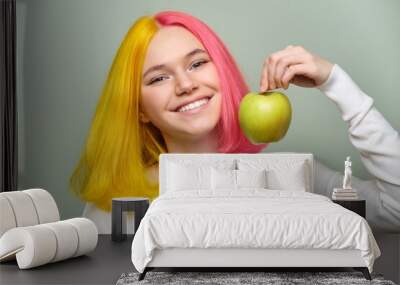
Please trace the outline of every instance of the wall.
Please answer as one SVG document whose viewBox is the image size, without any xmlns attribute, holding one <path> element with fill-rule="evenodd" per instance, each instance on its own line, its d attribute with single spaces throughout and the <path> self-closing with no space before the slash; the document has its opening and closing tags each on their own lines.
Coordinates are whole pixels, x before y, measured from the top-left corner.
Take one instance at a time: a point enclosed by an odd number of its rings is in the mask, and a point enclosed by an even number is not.
<svg viewBox="0 0 400 285">
<path fill-rule="evenodd" d="M 165 9 L 186 11 L 208 23 L 223 39 L 235 57 L 252 89 L 257 90 L 263 61 L 266 56 L 289 45 L 302 45 L 312 52 L 322 56 L 344 68 L 367 94 L 374 98 L 375 105 L 395 128 L 400 129 L 398 110 L 400 98 L 394 86 L 400 76 L 398 48 L 400 44 L 400 19 L 397 14 L 400 9 L 400 2 L 395 0 L 382 1 L 364 0 L 344 1 L 297 1 L 291 0 L 271 1 L 233 1 L 137 1 L 121 0 L 117 1 L 99 0 L 17 0 L 18 32 L 17 44 L 19 129 L 19 169 L 20 189 L 39 187 L 49 190 L 55 198 L 59 206 L 62 218 L 68 218 L 82 214 L 83 205 L 68 190 L 68 180 L 79 157 L 103 83 L 119 43 L 134 20 L 144 14 L 151 14 Z M 347 138 L 347 125 L 342 121 L 336 106 L 317 90 L 292 87 L 285 92 L 290 98 L 293 108 L 293 122 L 284 140 L 269 147 L 267 151 L 288 151 L 311 152 L 321 161 L 330 167 L 342 171 L 344 158 L 351 154 L 353 162 L 353 174 L 362 178 L 369 177 L 360 160 L 358 153 Z M 392 248 L 399 251 L 399 239 L 395 235 Z M 398 271 L 391 273 L 399 280 Z"/>
</svg>

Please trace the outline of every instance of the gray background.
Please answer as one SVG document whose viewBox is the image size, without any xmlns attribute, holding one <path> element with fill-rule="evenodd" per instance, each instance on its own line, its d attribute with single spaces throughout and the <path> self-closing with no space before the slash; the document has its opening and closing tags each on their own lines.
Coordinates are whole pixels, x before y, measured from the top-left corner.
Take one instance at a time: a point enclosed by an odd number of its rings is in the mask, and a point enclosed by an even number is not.
<svg viewBox="0 0 400 285">
<path fill-rule="evenodd" d="M 119 44 L 130 26 L 140 16 L 146 14 L 150 15 L 162 10 L 178 10 L 188 12 L 206 22 L 224 41 L 236 59 L 252 90 L 257 90 L 263 61 L 268 55 L 290 45 L 302 45 L 310 51 L 340 65 L 367 94 L 373 97 L 376 106 L 396 129 L 400 129 L 399 113 L 400 97 L 395 86 L 400 75 L 398 48 L 400 44 L 400 1 L 393 0 L 381 1 L 364 0 L 306 1 L 285 0 L 275 1 L 161 1 L 55 0 L 17 0 L 17 77 L 19 140 L 19 189 L 44 188 L 52 193 L 59 207 L 63 219 L 81 215 L 83 204 L 68 191 L 68 180 L 79 158 L 105 78 Z M 293 107 L 293 119 L 289 131 L 284 140 L 269 147 L 268 151 L 288 151 L 311 152 L 321 161 L 332 168 L 342 171 L 344 158 L 351 154 L 353 162 L 353 174 L 361 178 L 369 177 L 360 160 L 358 153 L 347 138 L 347 127 L 335 105 L 316 89 L 291 87 L 284 92 L 289 96 Z M 400 240 L 397 235 L 388 235 L 382 238 L 390 270 L 388 274 L 399 280 L 399 270 Z"/>
</svg>

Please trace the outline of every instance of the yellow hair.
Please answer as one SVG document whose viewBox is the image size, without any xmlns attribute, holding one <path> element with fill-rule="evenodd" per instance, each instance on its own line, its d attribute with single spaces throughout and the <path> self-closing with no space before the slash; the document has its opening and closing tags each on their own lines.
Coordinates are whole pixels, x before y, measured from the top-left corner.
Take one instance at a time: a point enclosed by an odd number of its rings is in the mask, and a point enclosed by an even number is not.
<svg viewBox="0 0 400 285">
<path fill-rule="evenodd" d="M 152 199 L 158 196 L 158 183 L 150 184 L 146 178 L 145 173 L 146 168 L 156 164 L 160 153 L 166 152 L 165 143 L 159 130 L 150 123 L 144 124 L 139 121 L 139 101 L 141 90 L 141 81 L 143 64 L 148 46 L 152 38 L 158 30 L 157 24 L 153 18 L 145 16 L 138 19 L 130 29 L 121 44 L 115 57 L 95 112 L 90 130 L 79 162 L 72 175 L 70 181 L 71 190 L 79 196 L 84 201 L 95 203 L 97 207 L 107 211 L 111 211 L 111 201 L 112 197 L 135 196 L 148 197 Z"/>
</svg>

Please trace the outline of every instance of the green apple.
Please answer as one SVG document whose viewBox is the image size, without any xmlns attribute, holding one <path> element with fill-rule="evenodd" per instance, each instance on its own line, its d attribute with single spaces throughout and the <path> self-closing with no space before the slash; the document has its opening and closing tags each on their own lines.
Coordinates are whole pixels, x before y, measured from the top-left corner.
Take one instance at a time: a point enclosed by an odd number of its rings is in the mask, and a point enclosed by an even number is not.
<svg viewBox="0 0 400 285">
<path fill-rule="evenodd" d="M 287 96 L 279 92 L 271 92 L 261 93 L 251 92 L 242 98 L 239 108 L 239 121 L 241 129 L 247 138 L 254 144 L 259 144 L 272 142 L 276 142 L 284 137 L 289 127 L 291 120 L 291 105 Z"/>
</svg>

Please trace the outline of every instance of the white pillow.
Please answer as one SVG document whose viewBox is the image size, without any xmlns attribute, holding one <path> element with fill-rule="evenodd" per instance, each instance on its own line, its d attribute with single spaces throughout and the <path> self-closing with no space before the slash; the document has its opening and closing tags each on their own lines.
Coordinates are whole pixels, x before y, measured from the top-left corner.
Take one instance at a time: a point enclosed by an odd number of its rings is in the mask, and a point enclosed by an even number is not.
<svg viewBox="0 0 400 285">
<path fill-rule="evenodd" d="M 211 171 L 211 175 L 212 187 L 213 190 L 217 190 L 221 189 L 228 190 L 235 190 L 237 189 L 236 184 L 236 170 L 230 169 L 218 169 L 213 167 Z"/>
<path fill-rule="evenodd" d="M 240 188 L 267 188 L 267 180 L 266 171 L 267 170 L 264 169 L 260 170 L 236 170 L 237 180 L 237 187 Z"/>
<path fill-rule="evenodd" d="M 268 189 L 279 190 L 302 191 L 306 191 L 308 188 L 305 169 L 305 163 L 296 164 L 289 168 L 271 169 L 267 170 L 266 174 L 268 183 Z"/>
<path fill-rule="evenodd" d="M 187 166 L 171 162 L 167 165 L 170 169 L 168 170 L 167 185 L 166 184 L 167 191 L 182 191 L 194 189 L 211 189 L 211 167 L 201 166 Z"/>
</svg>

